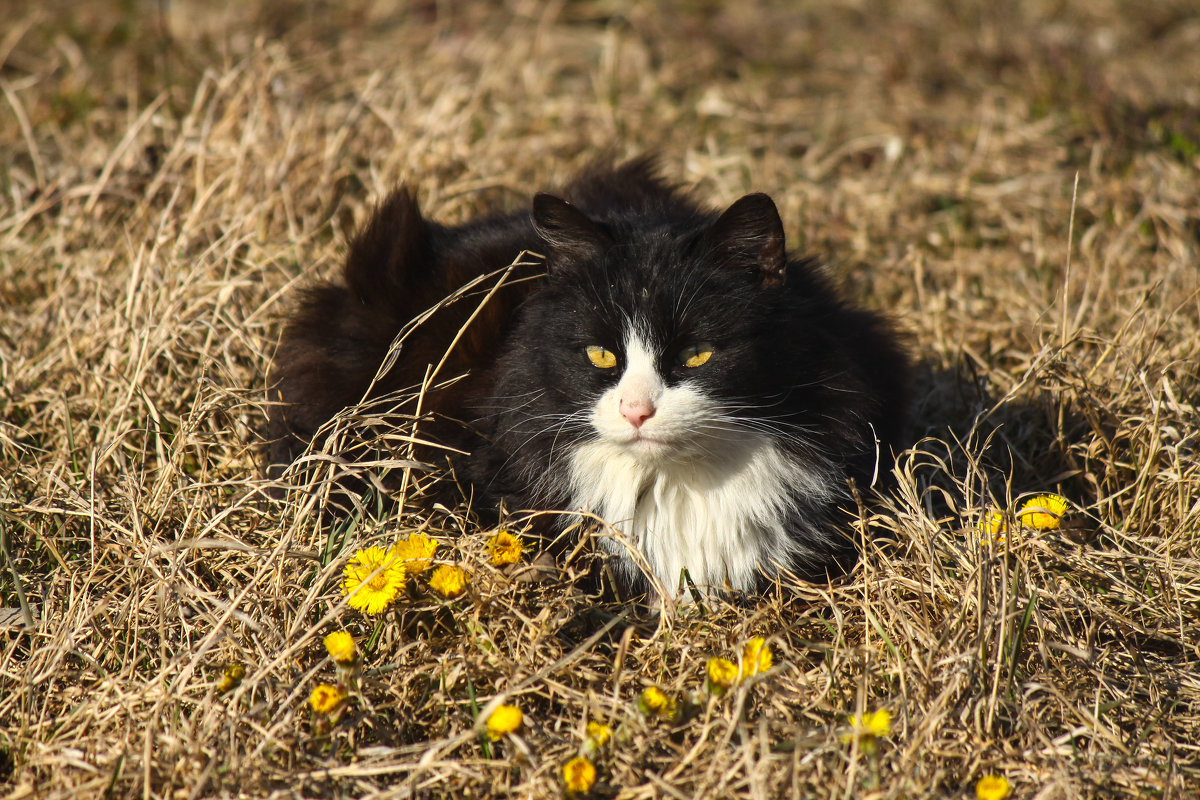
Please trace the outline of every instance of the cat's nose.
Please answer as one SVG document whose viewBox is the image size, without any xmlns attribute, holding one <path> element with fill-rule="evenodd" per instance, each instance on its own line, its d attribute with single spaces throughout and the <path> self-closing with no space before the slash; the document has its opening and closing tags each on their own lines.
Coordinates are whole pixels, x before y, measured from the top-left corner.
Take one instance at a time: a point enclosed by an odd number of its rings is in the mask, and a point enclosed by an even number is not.
<svg viewBox="0 0 1200 800">
<path fill-rule="evenodd" d="M 640 428 L 646 420 L 653 416 L 656 410 L 653 402 L 648 398 L 638 398 L 640 399 L 628 400 L 622 399 L 619 406 L 621 415 L 635 428 Z"/>
</svg>

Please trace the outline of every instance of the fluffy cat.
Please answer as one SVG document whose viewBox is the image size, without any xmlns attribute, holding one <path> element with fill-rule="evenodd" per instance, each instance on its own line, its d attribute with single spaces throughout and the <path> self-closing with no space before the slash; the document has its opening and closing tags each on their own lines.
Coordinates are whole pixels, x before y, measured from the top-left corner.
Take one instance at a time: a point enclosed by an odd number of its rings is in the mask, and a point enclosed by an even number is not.
<svg viewBox="0 0 1200 800">
<path fill-rule="evenodd" d="M 900 436 L 907 402 L 908 364 L 893 334 L 878 315 L 848 306 L 811 261 L 789 259 L 778 211 L 766 194 L 748 194 L 719 215 L 708 212 L 657 177 L 650 161 L 640 160 L 614 168 L 588 170 L 557 196 L 537 194 L 531 210 L 448 228 L 422 219 L 411 192 L 402 189 L 386 200 L 350 248 L 343 285 L 325 284 L 309 291 L 284 333 L 273 378 L 277 400 L 271 419 L 272 461 L 290 462 L 322 423 L 362 398 L 417 386 L 477 305 L 459 302 L 410 332 L 393 367 L 376 375 L 395 337 L 408 322 L 468 280 L 509 265 L 524 250 L 545 254 L 544 275 L 530 270 L 495 293 L 451 352 L 446 375 L 468 372 L 466 380 L 427 392 L 425 404 L 442 419 L 470 420 L 471 425 L 441 424 L 429 436 L 466 451 L 453 464 L 485 500 L 513 509 L 577 512 L 552 516 L 561 531 L 587 513 L 609 525 L 602 541 L 626 587 L 674 595 L 685 571 L 696 586 L 751 591 L 783 573 L 819 581 L 844 570 L 858 554 L 845 532 L 851 480 L 863 486 L 887 469 Z"/>
</svg>

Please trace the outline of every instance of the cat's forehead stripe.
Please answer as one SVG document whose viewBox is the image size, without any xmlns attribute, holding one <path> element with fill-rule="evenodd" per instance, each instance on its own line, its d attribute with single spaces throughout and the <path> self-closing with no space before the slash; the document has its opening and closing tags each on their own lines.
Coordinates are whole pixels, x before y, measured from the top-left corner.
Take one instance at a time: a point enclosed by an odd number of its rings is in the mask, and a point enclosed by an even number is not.
<svg viewBox="0 0 1200 800">
<path fill-rule="evenodd" d="M 645 370 L 654 371 L 657 360 L 653 349 L 650 345 L 651 337 L 647 336 L 645 332 L 637 327 L 631 327 L 627 332 L 625 343 L 627 371 Z"/>
<path fill-rule="evenodd" d="M 645 314 L 641 313 L 630 314 L 626 313 L 624 321 L 625 327 L 625 343 L 627 350 L 632 351 L 633 347 L 638 346 L 648 354 L 653 355 L 661 344 L 661 334 L 657 328 Z"/>
</svg>

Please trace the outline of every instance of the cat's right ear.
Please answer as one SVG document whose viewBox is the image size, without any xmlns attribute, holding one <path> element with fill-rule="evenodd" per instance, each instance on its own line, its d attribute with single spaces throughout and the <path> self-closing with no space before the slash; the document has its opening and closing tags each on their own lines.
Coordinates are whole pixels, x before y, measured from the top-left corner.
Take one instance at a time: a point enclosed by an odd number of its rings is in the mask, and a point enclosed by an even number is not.
<svg viewBox="0 0 1200 800">
<path fill-rule="evenodd" d="M 573 263 L 590 261 L 600 257 L 613 243 L 604 230 L 575 206 L 556 196 L 539 192 L 533 199 L 533 221 L 536 232 L 549 247 L 553 256 L 550 260 L 552 269 L 555 262 Z"/>
<path fill-rule="evenodd" d="M 787 268 L 783 226 L 776 206 L 767 194 L 757 193 L 741 197 L 721 215 L 706 232 L 703 241 L 708 250 L 719 253 L 728 264 L 752 266 L 764 288 L 777 288 L 783 286 L 786 280 Z"/>
</svg>

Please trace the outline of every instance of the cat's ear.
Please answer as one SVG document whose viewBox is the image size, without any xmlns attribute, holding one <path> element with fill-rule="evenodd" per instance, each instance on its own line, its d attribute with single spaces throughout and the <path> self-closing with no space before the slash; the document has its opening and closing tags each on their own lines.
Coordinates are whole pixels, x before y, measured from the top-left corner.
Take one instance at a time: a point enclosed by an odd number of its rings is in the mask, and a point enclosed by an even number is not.
<svg viewBox="0 0 1200 800">
<path fill-rule="evenodd" d="M 568 262 L 580 262 L 592 260 L 600 256 L 612 243 L 608 235 L 592 220 L 577 208 L 561 198 L 545 193 L 538 193 L 533 199 L 533 221 L 536 232 L 546 243 L 555 255 Z"/>
<path fill-rule="evenodd" d="M 786 280 L 786 257 L 783 227 L 777 208 L 768 195 L 757 193 L 744 196 L 731 205 L 704 234 L 703 245 L 711 252 L 717 253 L 722 259 L 735 266 L 747 266 L 755 269 L 763 286 L 769 288 L 783 286 Z"/>
</svg>

